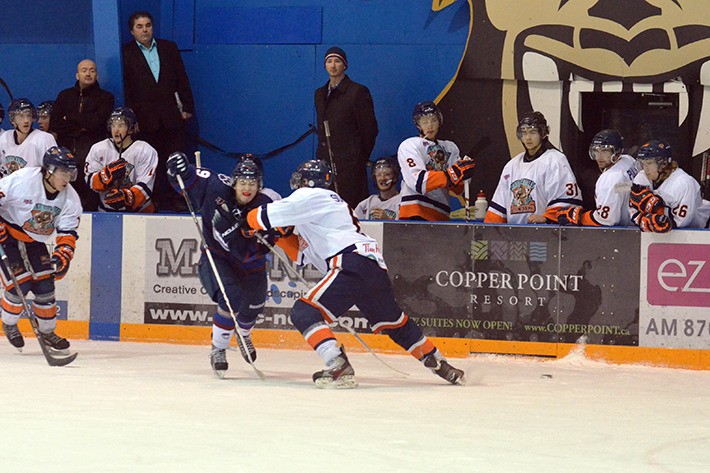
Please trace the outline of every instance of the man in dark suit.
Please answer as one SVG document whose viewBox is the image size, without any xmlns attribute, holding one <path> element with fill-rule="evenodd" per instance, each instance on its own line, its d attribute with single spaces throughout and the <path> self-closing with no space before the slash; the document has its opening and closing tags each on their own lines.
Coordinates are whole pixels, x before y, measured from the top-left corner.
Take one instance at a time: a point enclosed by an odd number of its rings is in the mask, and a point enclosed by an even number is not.
<svg viewBox="0 0 710 473">
<path fill-rule="evenodd" d="M 149 12 L 139 11 L 133 13 L 129 19 L 129 28 L 135 40 L 123 45 L 123 64 L 124 86 L 126 106 L 132 108 L 138 119 L 140 138 L 152 145 L 158 152 L 159 158 L 153 195 L 157 206 L 162 210 L 184 210 L 184 204 L 178 195 L 174 193 L 167 180 L 165 164 L 169 155 L 175 151 L 186 151 L 185 122 L 194 114 L 194 102 L 189 81 L 177 46 L 174 42 L 153 38 L 153 19 Z"/>
<path fill-rule="evenodd" d="M 314 96 L 318 127 L 319 145 L 317 151 L 317 158 L 330 163 L 329 153 L 324 121 L 328 121 L 333 159 L 337 173 L 337 192 L 353 209 L 363 200 L 369 196 L 367 166 L 378 132 L 372 97 L 368 88 L 351 80 L 345 73 L 348 65 L 345 52 L 340 47 L 331 47 L 326 53 L 324 60 L 326 70 L 329 76 L 329 81 L 316 91 Z"/>
</svg>

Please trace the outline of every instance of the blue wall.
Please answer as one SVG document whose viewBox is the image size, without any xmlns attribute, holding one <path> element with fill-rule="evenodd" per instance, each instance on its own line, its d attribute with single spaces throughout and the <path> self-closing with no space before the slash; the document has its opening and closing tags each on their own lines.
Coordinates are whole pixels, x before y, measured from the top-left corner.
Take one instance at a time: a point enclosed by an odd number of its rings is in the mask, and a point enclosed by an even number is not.
<svg viewBox="0 0 710 473">
<path fill-rule="evenodd" d="M 37 102 L 50 98 L 73 83 L 76 64 L 85 57 L 96 58 L 102 85 L 116 95 L 118 105 L 122 103 L 120 72 L 120 44 L 131 39 L 125 22 L 132 11 L 146 8 L 154 15 L 156 35 L 179 42 L 196 100 L 197 113 L 193 131 L 225 150 L 264 153 L 296 139 L 314 122 L 313 91 L 328 79 L 321 62 L 326 48 L 338 44 L 348 53 L 349 76 L 371 88 L 380 131 L 372 158 L 396 152 L 399 142 L 416 132 L 411 122 L 411 110 L 416 102 L 435 98 L 455 74 L 466 43 L 469 23 L 468 3 L 434 13 L 428 0 L 300 1 L 297 6 L 287 0 L 76 0 L 33 2 L 6 0 L 13 17 L 0 16 L 0 76 L 8 82 L 15 96 L 24 95 Z M 312 136 L 299 145 L 265 163 L 267 185 L 288 195 L 288 178 L 296 163 L 313 156 L 316 141 Z M 202 148 L 203 164 L 224 172 L 230 172 L 234 162 Z M 42 3 L 43 9 L 32 8 L 34 14 L 19 15 L 26 3 Z M 0 90 L 0 102 L 7 106 L 7 94 Z M 20 25 L 6 30 L 11 18 Z M 73 26 L 68 28 L 58 18 Z"/>
</svg>

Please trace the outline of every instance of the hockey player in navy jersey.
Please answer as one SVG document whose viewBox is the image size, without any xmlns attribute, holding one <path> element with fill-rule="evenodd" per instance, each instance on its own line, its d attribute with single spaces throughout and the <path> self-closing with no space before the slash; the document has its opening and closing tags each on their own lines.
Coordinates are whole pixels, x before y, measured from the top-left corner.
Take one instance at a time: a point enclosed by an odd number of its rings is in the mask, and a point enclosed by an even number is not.
<svg viewBox="0 0 710 473">
<path fill-rule="evenodd" d="M 291 176 L 291 188 L 295 190 L 289 197 L 252 209 L 240 223 L 244 231 L 266 231 L 275 227 L 294 226 L 294 234 L 289 238 L 292 245 L 287 255 L 300 264 L 311 263 L 326 276 L 296 302 L 291 312 L 291 321 L 325 363 L 325 369 L 314 373 L 313 380 L 319 388 L 338 387 L 350 388 L 357 385 L 353 368 L 328 325 L 356 304 L 368 321 L 373 332 L 386 334 L 435 373 L 453 384 L 465 384 L 464 372 L 451 366 L 416 324 L 402 310 L 395 299 L 385 263 L 376 240 L 363 233 L 345 201 L 329 189 L 333 177 L 326 162 L 313 160 L 302 163 Z"/>
<path fill-rule="evenodd" d="M 257 239 L 245 237 L 233 224 L 230 213 L 225 207 L 238 214 L 246 212 L 261 205 L 272 202 L 272 198 L 263 193 L 263 175 L 256 161 L 248 156 L 242 157 L 237 164 L 231 177 L 191 165 L 183 152 L 175 152 L 169 156 L 167 163 L 168 178 L 176 191 L 180 192 L 176 177 L 181 176 L 193 207 L 202 214 L 202 230 L 231 305 L 234 309 L 238 327 L 246 345 L 237 337 L 241 354 L 246 361 L 255 361 L 257 354 L 250 336 L 260 310 L 264 307 L 267 293 L 266 259 L 269 249 L 260 244 Z M 218 376 L 223 377 L 228 367 L 225 350 L 228 348 L 235 324 L 207 257 L 203 252 L 198 265 L 199 277 L 208 295 L 218 305 L 217 312 L 213 315 L 211 365 Z"/>
<path fill-rule="evenodd" d="M 55 281 L 63 278 L 68 271 L 78 239 L 77 229 L 82 211 L 79 196 L 70 184 L 77 177 L 77 165 L 74 157 L 66 148 L 54 146 L 48 149 L 44 155 L 41 168 L 32 166 L 23 168 L 0 180 L 0 240 L 23 294 L 33 293 L 32 309 L 37 319 L 40 333 L 48 347 L 59 352 L 65 352 L 70 345 L 67 340 L 55 334 L 57 309 L 55 299 Z M 2 298 L 2 326 L 6 336 L 12 345 L 21 351 L 25 343 L 17 325 L 24 308 L 20 297 L 6 268 L 2 264 L 2 281 L 5 288 Z M 49 254 L 46 243 L 55 242 L 53 253 Z"/>
</svg>

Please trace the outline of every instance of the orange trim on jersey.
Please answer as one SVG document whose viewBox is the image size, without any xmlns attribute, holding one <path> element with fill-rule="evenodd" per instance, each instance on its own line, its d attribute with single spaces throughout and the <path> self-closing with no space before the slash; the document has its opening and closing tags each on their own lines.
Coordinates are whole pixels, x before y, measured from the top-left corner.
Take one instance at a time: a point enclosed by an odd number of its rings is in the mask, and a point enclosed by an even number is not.
<svg viewBox="0 0 710 473">
<path fill-rule="evenodd" d="M 0 304 L 5 311 L 13 315 L 17 315 L 23 312 L 23 304 L 14 304 L 3 297 Z"/>
<path fill-rule="evenodd" d="M 56 317 L 57 308 L 55 304 L 53 304 L 50 306 L 40 306 L 32 302 L 32 308 L 35 314 L 38 318 L 47 319 L 51 319 Z"/>
<path fill-rule="evenodd" d="M 6 290 L 10 290 L 15 287 L 14 283 L 13 283 L 11 278 L 6 279 L 4 272 L 2 275 L 2 281 L 4 286 Z M 30 281 L 32 279 L 32 275 L 25 271 L 21 274 L 25 274 L 25 276 L 19 279 L 19 275 L 15 275 L 18 280 L 20 286 L 26 282 Z"/>
<path fill-rule="evenodd" d="M 448 180 L 446 176 L 445 171 L 428 171 L 425 193 L 428 193 L 435 189 L 446 188 L 448 185 Z"/>
<path fill-rule="evenodd" d="M 507 218 L 503 217 L 498 214 L 493 212 L 490 210 L 488 210 L 484 219 L 484 223 L 496 223 L 500 224 L 507 223 Z"/>
<path fill-rule="evenodd" d="M 309 291 L 309 295 L 303 298 L 307 301 L 312 301 L 314 296 L 318 292 L 336 275 L 337 271 L 333 269 L 312 289 Z M 337 266 L 338 261 L 335 260 L 340 256 L 335 256 L 331 262 Z"/>
<path fill-rule="evenodd" d="M 400 206 L 399 219 L 406 219 L 414 217 L 420 217 L 428 221 L 449 221 L 450 217 L 446 213 L 412 202 L 410 203 L 402 203 Z"/>
<path fill-rule="evenodd" d="M 58 235 L 56 239 L 56 246 L 62 245 L 66 245 L 70 246 L 74 251 L 76 247 L 76 238 L 74 235 L 66 234 L 61 234 L 63 235 Z"/>
<path fill-rule="evenodd" d="M 275 243 L 277 246 L 281 248 L 292 261 L 296 261 L 298 257 L 299 248 L 299 244 L 298 237 L 293 234 L 287 237 L 278 238 Z"/>
<path fill-rule="evenodd" d="M 28 235 L 23 231 L 19 230 L 14 227 L 10 225 L 6 225 L 6 228 L 9 234 L 18 241 L 22 241 L 28 243 L 36 241 Z"/>
<path fill-rule="evenodd" d="M 400 328 L 406 324 L 409 319 L 407 315 L 403 314 L 404 316 L 402 320 L 398 322 L 390 324 L 383 323 L 377 324 L 377 328 L 372 333 L 379 334 L 383 330 L 391 330 Z"/>
<path fill-rule="evenodd" d="M 261 226 L 258 220 L 258 214 L 261 210 L 261 208 L 256 208 L 247 213 L 247 223 L 250 228 L 257 230 L 265 230 L 267 229 Z"/>
<path fill-rule="evenodd" d="M 335 336 L 331 329 L 327 326 L 323 326 L 323 327 L 313 332 L 310 336 L 306 338 L 307 343 L 315 350 L 317 346 L 327 339 L 335 339 Z"/>
<path fill-rule="evenodd" d="M 432 342 L 426 337 L 424 343 L 414 348 L 410 353 L 414 357 L 419 360 L 429 353 L 435 350 L 436 348 Z"/>
</svg>

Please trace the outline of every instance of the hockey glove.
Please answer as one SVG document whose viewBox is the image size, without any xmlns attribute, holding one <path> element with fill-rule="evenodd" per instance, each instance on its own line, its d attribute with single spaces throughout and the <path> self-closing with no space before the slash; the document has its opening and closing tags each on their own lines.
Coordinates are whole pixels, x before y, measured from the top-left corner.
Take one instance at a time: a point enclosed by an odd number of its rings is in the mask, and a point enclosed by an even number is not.
<svg viewBox="0 0 710 473">
<path fill-rule="evenodd" d="M 107 187 L 114 183 L 120 183 L 124 178 L 126 174 L 126 167 L 128 163 L 125 159 L 121 158 L 108 164 L 99 172 L 99 179 L 103 185 Z"/>
<path fill-rule="evenodd" d="M 212 222 L 214 230 L 220 235 L 225 242 L 235 237 L 238 233 L 243 220 L 242 212 L 238 208 L 228 209 L 225 205 L 216 207 Z"/>
<path fill-rule="evenodd" d="M 463 181 L 472 177 L 473 175 L 473 171 L 476 165 L 472 160 L 460 160 L 455 163 L 446 169 L 445 173 L 449 184 L 448 187 L 453 188 Z"/>
<path fill-rule="evenodd" d="M 8 237 L 8 233 L 4 222 L 0 222 L 0 243 L 4 243 L 7 239 Z"/>
<path fill-rule="evenodd" d="M 70 264 L 70 262 L 74 254 L 74 249 L 70 246 L 66 244 L 61 244 L 56 246 L 50 258 L 50 263 L 54 268 L 54 280 L 60 280 L 67 274 Z"/>
<path fill-rule="evenodd" d="M 639 219 L 639 226 L 642 232 L 667 233 L 672 229 L 672 223 L 668 217 L 664 214 L 644 214 Z"/>
<path fill-rule="evenodd" d="M 135 202 L 135 196 L 130 188 L 125 188 L 123 189 L 113 189 L 106 193 L 103 200 L 105 204 L 115 211 L 124 211 L 133 209 Z"/>
<path fill-rule="evenodd" d="M 189 163 L 187 157 L 184 153 L 180 152 L 174 152 L 169 156 L 166 164 L 167 172 L 169 176 L 174 178 L 179 175 L 184 181 L 187 178 L 189 173 L 188 171 Z"/>
<path fill-rule="evenodd" d="M 632 184 L 629 203 L 630 207 L 644 214 L 663 214 L 664 210 L 665 204 L 662 198 L 656 195 L 648 188 L 637 184 Z"/>
<path fill-rule="evenodd" d="M 574 225 L 582 225 L 581 223 L 582 207 L 569 207 L 563 209 L 558 212 L 557 216 L 557 220 L 558 224 L 563 226 Z"/>
</svg>

